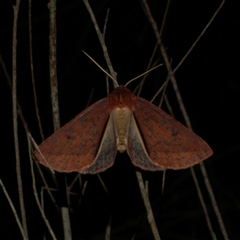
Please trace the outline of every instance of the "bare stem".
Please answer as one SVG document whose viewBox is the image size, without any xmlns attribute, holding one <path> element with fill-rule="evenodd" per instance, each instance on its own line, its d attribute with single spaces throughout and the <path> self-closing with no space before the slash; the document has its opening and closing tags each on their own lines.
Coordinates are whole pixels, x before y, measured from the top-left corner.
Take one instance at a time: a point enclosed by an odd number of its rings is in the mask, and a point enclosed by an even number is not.
<svg viewBox="0 0 240 240">
<path fill-rule="evenodd" d="M 199 199 L 203 209 L 205 216 L 209 231 L 211 236 L 213 240 L 215 240 L 215 236 L 213 228 L 209 217 L 206 205 L 204 201 L 204 200 L 199 184 L 198 180 L 196 176 L 195 171 L 193 167 L 190 168 L 191 174 L 192 176 L 195 184 Z"/>
<path fill-rule="evenodd" d="M 13 119 L 14 141 L 15 150 L 16 162 L 16 170 L 18 187 L 19 199 L 20 203 L 21 215 L 23 227 L 25 237 L 28 239 L 27 225 L 24 201 L 22 182 L 21 173 L 20 161 L 19 148 L 18 131 L 17 110 L 17 60 L 16 62 L 17 56 L 17 24 L 19 8 L 20 4 L 20 0 L 17 0 L 15 6 L 13 6 L 14 17 L 13 22 L 13 33 L 12 54 L 12 74 L 13 78 L 12 89 L 13 113 Z"/>
<path fill-rule="evenodd" d="M 27 240 L 26 235 L 25 237 L 24 231 L 19 218 L 18 217 L 16 210 L 10 197 L 8 194 L 8 193 L 1 179 L 0 180 L 0 186 L 1 186 L 6 197 L 12 210 L 17 223 L 21 233 L 24 240 Z"/>
<path fill-rule="evenodd" d="M 57 42 L 57 38 L 56 19 L 56 0 L 50 0 L 48 6 L 50 13 L 50 33 L 49 37 L 50 53 L 49 59 L 50 69 L 50 75 L 51 91 L 52 107 L 53 117 L 54 131 L 58 130 L 60 127 L 59 107 L 58 100 L 58 91 L 57 70 L 57 56 L 56 58 L 57 52 L 56 46 Z"/>
<path fill-rule="evenodd" d="M 204 178 L 205 184 L 209 194 L 214 210 L 217 217 L 217 219 L 219 223 L 223 236 L 225 240 L 229 240 L 229 238 L 224 224 L 223 221 L 220 210 L 219 211 L 218 205 L 215 198 L 210 182 L 208 176 L 206 169 L 203 163 L 200 163 L 200 168 L 202 172 Z"/>
<path fill-rule="evenodd" d="M 84 3 L 90 15 L 91 19 L 93 23 L 98 37 L 103 50 L 104 57 L 107 63 L 111 76 L 117 81 L 117 75 L 113 68 L 108 52 L 103 35 L 100 30 L 94 14 L 88 1 L 89 0 L 83 0 Z M 113 82 L 114 84 L 114 88 L 118 87 L 117 86 L 115 82 Z M 106 30 L 106 28 L 104 31 L 105 34 Z"/>
<path fill-rule="evenodd" d="M 193 49 L 204 34 L 213 21 L 220 10 L 225 2 L 225 0 L 222 0 L 221 4 L 219 6 L 209 21 L 206 25 L 205 27 L 199 35 L 195 41 L 184 56 L 183 57 L 173 71 L 172 74 L 174 74 L 178 69 L 190 53 Z"/>
<path fill-rule="evenodd" d="M 44 140 L 44 136 L 43 132 L 40 118 L 39 113 L 38 105 L 37 100 L 36 90 L 35 83 L 34 73 L 33 60 L 32 40 L 32 31 L 31 14 L 31 0 L 29 0 L 29 9 L 28 13 L 29 21 L 29 40 L 30 58 L 30 62 L 31 74 L 32 84 L 34 100 L 35 107 L 37 120 L 39 128 L 42 141 Z"/>
<path fill-rule="evenodd" d="M 53 240 L 55 240 L 57 239 L 50 225 L 48 220 L 40 203 L 39 198 L 37 192 L 36 186 L 35 177 L 33 166 L 33 161 L 30 161 L 31 172 L 32 178 L 32 183 L 34 196 L 38 207 L 40 211 L 42 217 L 46 225 Z M 29 133 L 28 139 L 29 155 L 30 160 L 31 158 L 31 136 Z"/>
<path fill-rule="evenodd" d="M 58 91 L 57 70 L 57 38 L 56 17 L 56 0 L 50 0 L 48 6 L 50 14 L 50 33 L 49 37 L 50 51 L 49 61 L 50 67 L 50 73 L 51 91 L 52 107 L 53 117 L 54 131 L 58 130 L 60 127 L 59 105 L 58 102 Z M 64 235 L 65 239 L 72 239 L 71 232 L 70 222 L 68 209 L 63 207 L 61 208 L 62 214 L 63 225 L 64 231 Z"/>
<path fill-rule="evenodd" d="M 112 214 L 109 218 L 109 219 L 106 229 L 105 236 L 105 240 L 109 240 L 112 238 L 110 237 L 111 235 L 110 236 L 111 230 L 112 218 Z"/>
<path fill-rule="evenodd" d="M 64 235 L 64 239 L 69 240 L 73 238 L 71 237 L 72 235 L 70 221 L 69 213 L 69 209 L 65 207 L 62 207 L 61 209 L 62 217 L 63 225 Z"/>
<path fill-rule="evenodd" d="M 141 173 L 138 171 L 136 171 L 136 174 L 138 181 L 141 193 L 147 213 L 148 222 L 149 222 L 153 235 L 155 240 L 160 240 L 160 236 L 157 228 L 153 213 L 151 206 L 146 189 L 145 188 Z"/>
</svg>

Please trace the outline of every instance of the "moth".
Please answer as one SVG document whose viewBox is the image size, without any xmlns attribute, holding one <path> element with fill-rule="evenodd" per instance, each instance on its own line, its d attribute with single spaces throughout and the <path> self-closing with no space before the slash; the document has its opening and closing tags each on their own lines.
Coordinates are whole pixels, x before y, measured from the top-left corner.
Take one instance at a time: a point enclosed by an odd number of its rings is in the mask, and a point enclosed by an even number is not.
<svg viewBox="0 0 240 240">
<path fill-rule="evenodd" d="M 212 150 L 205 141 L 159 108 L 148 101 L 135 95 L 126 86 L 119 86 L 109 94 L 108 98 L 103 98 L 86 109 L 44 141 L 33 153 L 33 158 L 45 166 L 49 166 L 54 170 L 60 172 L 79 172 L 83 174 L 95 174 L 104 171 L 113 165 L 118 150 L 121 153 L 127 151 L 133 165 L 144 170 L 155 171 L 169 169 L 179 170 L 187 168 L 199 163 L 213 154 Z"/>
</svg>

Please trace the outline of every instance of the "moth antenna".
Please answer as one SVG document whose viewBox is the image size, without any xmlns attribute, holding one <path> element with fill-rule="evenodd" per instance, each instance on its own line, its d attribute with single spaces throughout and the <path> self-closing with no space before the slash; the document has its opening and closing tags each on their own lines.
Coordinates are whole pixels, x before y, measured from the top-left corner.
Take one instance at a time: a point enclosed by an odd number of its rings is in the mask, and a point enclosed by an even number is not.
<svg viewBox="0 0 240 240">
<path fill-rule="evenodd" d="M 148 70 L 134 78 L 128 81 L 125 85 L 125 87 L 130 83 L 139 78 L 142 76 L 143 76 L 155 69 L 161 66 L 162 65 L 164 64 L 160 64 Z"/>
<path fill-rule="evenodd" d="M 117 79 L 115 79 L 105 70 L 89 55 L 84 51 L 82 49 L 82 51 L 94 64 L 95 62 L 95 66 L 96 64 L 107 76 L 111 78 L 116 85 L 119 86 L 119 85 L 116 80 Z"/>
</svg>

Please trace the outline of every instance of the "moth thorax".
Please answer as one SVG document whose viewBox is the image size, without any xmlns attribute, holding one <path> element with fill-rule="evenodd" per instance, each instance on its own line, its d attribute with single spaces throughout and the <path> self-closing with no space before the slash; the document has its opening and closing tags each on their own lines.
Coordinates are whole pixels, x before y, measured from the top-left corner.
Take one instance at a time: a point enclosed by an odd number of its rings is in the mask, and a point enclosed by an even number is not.
<svg viewBox="0 0 240 240">
<path fill-rule="evenodd" d="M 129 124 L 132 112 L 129 108 L 125 106 L 126 107 L 116 107 L 114 108 L 112 113 L 114 124 L 115 131 L 116 137 L 117 146 L 117 150 L 122 153 L 123 152 L 127 150 L 127 143 L 129 127 Z"/>
</svg>

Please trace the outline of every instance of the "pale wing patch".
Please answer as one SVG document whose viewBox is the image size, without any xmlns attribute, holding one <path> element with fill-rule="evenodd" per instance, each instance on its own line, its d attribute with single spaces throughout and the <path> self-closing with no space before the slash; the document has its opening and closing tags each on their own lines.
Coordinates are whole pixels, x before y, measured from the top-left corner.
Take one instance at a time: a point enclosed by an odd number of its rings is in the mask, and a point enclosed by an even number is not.
<svg viewBox="0 0 240 240">
<path fill-rule="evenodd" d="M 127 149 L 128 154 L 131 159 L 132 163 L 136 166 L 144 170 L 155 171 L 164 170 L 164 168 L 162 168 L 152 163 L 146 149 L 137 125 L 135 120 L 133 114 L 131 115 L 129 126 L 128 145 L 128 151 Z"/>
<path fill-rule="evenodd" d="M 114 127 L 113 122 L 112 116 L 110 113 L 110 117 L 107 124 L 100 144 L 97 155 L 96 156 L 93 163 L 89 166 L 80 171 L 80 173 L 87 174 L 87 173 L 94 174 L 105 171 L 105 170 L 113 165 L 116 155 L 117 151 L 116 144 L 116 139 Z"/>
</svg>

